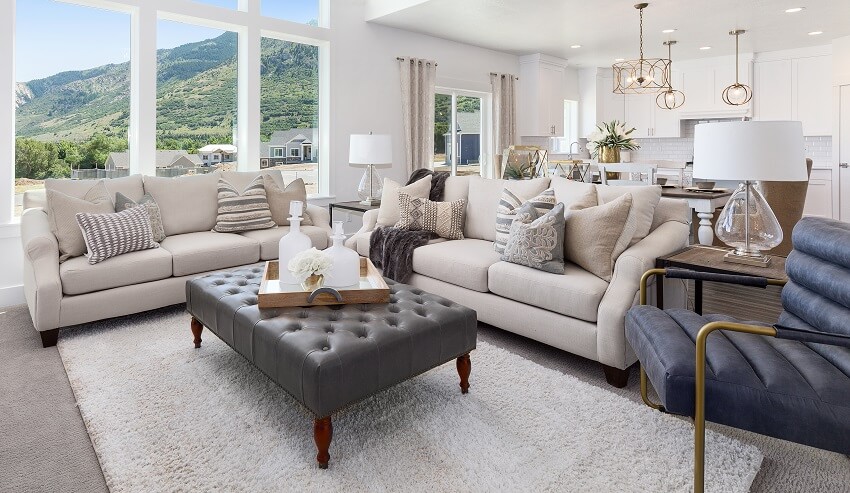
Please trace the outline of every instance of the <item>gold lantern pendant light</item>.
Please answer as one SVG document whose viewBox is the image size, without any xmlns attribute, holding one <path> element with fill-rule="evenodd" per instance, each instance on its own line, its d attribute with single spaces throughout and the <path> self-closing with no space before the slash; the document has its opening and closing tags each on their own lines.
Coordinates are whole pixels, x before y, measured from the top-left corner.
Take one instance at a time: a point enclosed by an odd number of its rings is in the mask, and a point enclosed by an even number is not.
<svg viewBox="0 0 850 493">
<path fill-rule="evenodd" d="M 667 88 L 658 94 L 656 98 L 656 103 L 659 108 L 671 110 L 681 107 L 685 101 L 685 96 L 683 92 L 672 88 L 672 67 L 671 46 L 678 42 L 674 40 L 670 40 L 662 43 L 668 47 L 668 58 L 670 61 L 668 68 L 669 72 L 668 77 L 668 84 Z"/>
<path fill-rule="evenodd" d="M 739 83 L 739 65 L 738 61 L 739 53 L 739 36 L 745 33 L 745 30 L 734 30 L 729 32 L 730 35 L 734 35 L 736 40 L 735 76 L 735 83 L 725 88 L 722 94 L 722 99 L 726 104 L 738 106 L 746 104 L 752 99 L 753 93 L 750 86 Z"/>
<path fill-rule="evenodd" d="M 667 89 L 669 85 L 669 70 L 670 60 L 658 58 L 644 58 L 643 45 L 643 9 L 647 7 L 649 3 L 640 3 L 633 6 L 639 10 L 640 22 L 640 55 L 638 60 L 628 60 L 616 63 L 612 67 L 614 75 L 614 87 L 613 92 L 617 94 L 639 94 L 651 92 L 656 92 Z"/>
</svg>

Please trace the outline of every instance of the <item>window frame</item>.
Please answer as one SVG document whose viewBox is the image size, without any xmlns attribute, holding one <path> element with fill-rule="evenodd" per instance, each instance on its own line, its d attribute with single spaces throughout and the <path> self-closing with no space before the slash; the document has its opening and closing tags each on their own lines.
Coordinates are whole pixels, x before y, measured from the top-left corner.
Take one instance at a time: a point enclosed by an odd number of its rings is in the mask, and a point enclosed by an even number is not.
<svg viewBox="0 0 850 493">
<path fill-rule="evenodd" d="M 330 195 L 329 147 L 330 105 L 330 42 L 332 37 L 329 20 L 331 0 L 319 0 L 318 27 L 261 15 L 261 0 L 239 0 L 237 9 L 224 7 L 187 0 L 60 0 L 67 4 L 129 13 L 131 26 L 130 74 L 130 114 L 129 137 L 130 173 L 156 176 L 156 51 L 157 24 L 159 20 L 169 20 L 236 32 L 238 37 L 237 102 L 237 128 L 235 144 L 240 151 L 236 155 L 237 169 L 241 171 L 258 171 L 264 156 L 260 156 L 261 38 L 266 37 L 315 46 L 319 49 L 319 140 L 318 179 L 318 197 Z M 5 166 L 0 165 L 0 225 L 19 222 L 14 215 L 15 124 L 16 112 L 14 98 L 4 98 L 0 103 L 0 146 L 5 154 Z M 18 0 L 0 2 L 0 56 L 9 61 L 11 69 L 0 75 L 0 92 L 14 95 L 16 56 L 15 50 L 16 8 Z"/>
</svg>

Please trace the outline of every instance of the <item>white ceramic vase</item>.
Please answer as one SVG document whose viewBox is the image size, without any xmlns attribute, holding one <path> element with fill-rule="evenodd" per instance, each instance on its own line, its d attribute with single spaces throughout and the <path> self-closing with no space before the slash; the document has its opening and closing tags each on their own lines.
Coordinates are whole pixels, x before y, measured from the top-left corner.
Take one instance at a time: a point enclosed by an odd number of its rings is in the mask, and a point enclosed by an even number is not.
<svg viewBox="0 0 850 493">
<path fill-rule="evenodd" d="M 329 273 L 325 277 L 325 286 L 340 288 L 359 284 L 360 278 L 360 259 L 358 254 L 353 250 L 344 246 L 343 243 L 345 238 L 342 221 L 334 221 L 334 234 L 330 237 L 333 241 L 333 245 L 324 251 L 331 257 L 333 263 Z"/>
<path fill-rule="evenodd" d="M 309 237 L 300 231 L 300 224 L 302 220 L 303 204 L 301 201 L 292 201 L 290 204 L 290 231 L 282 237 L 279 243 L 279 272 L 280 282 L 286 284 L 300 284 L 300 281 L 295 278 L 288 269 L 288 264 L 291 259 L 298 254 L 312 247 L 312 242 Z"/>
</svg>

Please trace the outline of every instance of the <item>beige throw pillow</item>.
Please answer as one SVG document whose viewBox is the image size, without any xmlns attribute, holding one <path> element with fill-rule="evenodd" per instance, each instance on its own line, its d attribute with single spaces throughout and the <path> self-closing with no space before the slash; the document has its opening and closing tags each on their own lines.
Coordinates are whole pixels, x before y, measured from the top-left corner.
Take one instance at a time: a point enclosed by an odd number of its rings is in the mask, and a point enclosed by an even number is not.
<svg viewBox="0 0 850 493">
<path fill-rule="evenodd" d="M 276 180 L 270 174 L 264 174 L 263 181 L 269 206 L 271 210 L 272 218 L 277 225 L 282 226 L 289 226 L 290 204 L 293 201 L 302 201 L 304 204 L 304 212 L 301 226 L 308 226 L 314 224 L 308 213 L 306 212 L 307 198 L 306 186 L 304 180 L 299 178 L 289 183 L 286 187 L 282 189 Z"/>
<path fill-rule="evenodd" d="M 463 228 L 466 203 L 466 199 L 461 199 L 451 202 L 441 202 L 431 201 L 426 198 L 414 198 L 404 193 L 399 193 L 400 219 L 395 227 L 415 231 L 427 231 L 432 232 L 443 238 L 456 240 L 463 239 Z"/>
<path fill-rule="evenodd" d="M 630 241 L 630 246 L 641 240 L 650 233 L 656 208 L 661 198 L 661 186 L 610 186 L 600 185 L 596 187 L 599 205 L 610 202 L 623 195 L 631 193 L 633 202 L 632 209 L 633 218 L 636 223 L 636 230 L 634 236 Z"/>
<path fill-rule="evenodd" d="M 382 227 L 390 227 L 396 225 L 400 218 L 400 214 L 399 197 L 401 193 L 407 194 L 411 198 L 415 198 L 428 199 L 430 195 L 431 183 L 432 177 L 430 175 L 404 187 L 391 179 L 385 178 L 383 188 L 377 222 L 377 226 Z"/>
<path fill-rule="evenodd" d="M 588 195 L 572 205 L 566 213 L 565 240 L 565 258 L 606 281 L 611 281 L 616 260 L 628 246 L 635 233 L 636 222 L 630 213 L 633 206 L 632 194 L 625 194 L 605 204 L 581 208 L 593 202 Z"/>
<path fill-rule="evenodd" d="M 105 214 L 114 212 L 110 194 L 104 183 L 100 181 L 91 188 L 81 199 L 50 189 L 46 190 L 48 220 L 52 231 L 58 242 L 60 253 L 59 261 L 63 262 L 69 258 L 83 256 L 86 252 L 86 245 L 83 235 L 76 218 L 77 213 Z"/>
</svg>

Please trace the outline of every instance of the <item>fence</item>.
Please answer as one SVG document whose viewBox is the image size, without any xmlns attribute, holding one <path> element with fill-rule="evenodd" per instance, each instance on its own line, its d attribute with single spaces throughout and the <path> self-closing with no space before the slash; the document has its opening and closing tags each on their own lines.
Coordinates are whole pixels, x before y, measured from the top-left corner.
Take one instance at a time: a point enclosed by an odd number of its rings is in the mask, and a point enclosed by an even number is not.
<svg viewBox="0 0 850 493">
<path fill-rule="evenodd" d="M 80 169 L 72 171 L 71 179 L 80 180 L 110 178 L 117 178 L 129 176 L 130 172 L 126 169 L 107 170 L 101 169 Z M 191 174 L 207 174 L 216 170 L 212 167 L 195 167 L 193 168 L 158 168 L 156 171 L 156 176 L 169 178 Z"/>
</svg>

